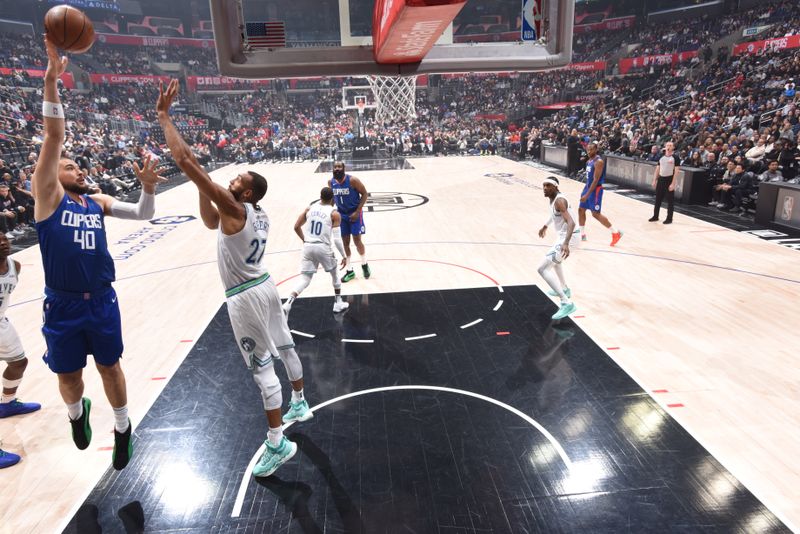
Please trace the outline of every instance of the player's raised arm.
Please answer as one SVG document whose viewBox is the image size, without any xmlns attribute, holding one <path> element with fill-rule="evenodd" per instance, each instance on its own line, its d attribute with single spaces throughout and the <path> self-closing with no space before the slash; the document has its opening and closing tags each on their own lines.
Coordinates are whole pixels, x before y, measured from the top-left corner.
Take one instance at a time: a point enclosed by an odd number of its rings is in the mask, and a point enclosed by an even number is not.
<svg viewBox="0 0 800 534">
<path fill-rule="evenodd" d="M 169 115 L 169 109 L 178 92 L 178 81 L 173 78 L 165 90 L 162 83 L 159 88 L 159 97 L 157 103 L 158 120 L 164 132 L 167 145 L 176 164 L 198 188 L 203 195 L 216 204 L 220 212 L 240 218 L 244 217 L 244 208 L 234 197 L 232 193 L 220 185 L 213 182 L 208 174 L 199 163 L 187 144 L 177 130 Z"/>
<path fill-rule="evenodd" d="M 154 217 L 155 211 L 155 196 L 156 184 L 168 181 L 159 174 L 163 171 L 157 168 L 157 162 L 147 155 L 140 169 L 138 163 L 133 163 L 134 171 L 142 186 L 142 192 L 137 203 L 129 203 L 120 201 L 108 195 L 102 194 L 91 195 L 91 197 L 103 207 L 105 215 L 134 220 L 148 220 Z"/>
<path fill-rule="evenodd" d="M 65 133 L 65 116 L 58 92 L 57 84 L 60 76 L 65 70 L 67 65 L 67 57 L 58 57 L 58 51 L 45 35 L 45 45 L 48 57 L 48 63 L 44 78 L 44 100 L 42 110 L 44 126 L 44 137 L 42 146 L 32 179 L 32 191 L 35 200 L 34 215 L 37 221 L 46 219 L 55 211 L 64 195 L 64 190 L 58 179 L 59 164 Z"/>
<path fill-rule="evenodd" d="M 201 192 L 199 192 L 199 206 L 201 218 L 206 227 L 213 230 L 218 228 L 220 220 L 219 212 L 209 199 L 208 197 Z"/>
</svg>

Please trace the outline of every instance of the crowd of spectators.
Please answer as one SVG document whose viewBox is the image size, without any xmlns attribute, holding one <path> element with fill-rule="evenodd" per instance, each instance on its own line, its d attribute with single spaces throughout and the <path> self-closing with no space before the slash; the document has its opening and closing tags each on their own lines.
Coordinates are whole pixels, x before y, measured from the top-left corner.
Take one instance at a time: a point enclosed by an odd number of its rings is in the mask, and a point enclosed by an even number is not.
<svg viewBox="0 0 800 534">
<path fill-rule="evenodd" d="M 646 159 L 657 158 L 665 141 L 673 141 L 683 164 L 708 168 L 715 204 L 722 209 L 743 208 L 761 180 L 797 180 L 800 117 L 792 82 L 800 76 L 800 53 L 791 49 L 731 57 L 725 54 L 686 65 L 655 67 L 624 77 L 604 77 L 604 73 L 561 70 L 532 74 L 440 77 L 435 86 L 417 90 L 416 117 L 380 125 L 370 111 L 361 127 L 378 148 L 394 155 L 504 154 L 516 157 L 538 157 L 542 143 L 566 143 L 572 132 L 582 143 L 597 141 L 605 152 Z M 288 91 L 285 81 L 264 89 L 220 96 L 183 94 L 183 103 L 205 112 L 179 115 L 175 119 L 201 158 L 240 162 L 279 161 L 332 157 L 351 148 L 360 129 L 354 112 L 341 109 L 341 84 L 352 84 L 354 80 L 332 80 L 312 91 Z M 148 155 L 169 162 L 153 109 L 155 86 L 148 84 L 94 85 L 91 91 L 62 91 L 69 119 L 65 153 L 74 158 L 101 190 L 118 196 L 135 186 L 131 163 Z M 31 225 L 29 182 L 41 137 L 39 109 L 42 81 L 17 70 L 0 78 L 0 230 L 13 238 Z M 797 32 L 798 5 L 784 1 L 717 20 L 699 18 L 670 25 L 640 28 L 633 32 L 647 54 L 707 47 L 718 36 L 748 24 L 772 24 L 781 31 Z M 214 73 L 214 51 L 198 48 L 97 46 L 85 60 L 75 57 L 78 64 L 119 74 L 140 74 L 153 63 L 181 63 L 192 73 Z M 2 35 L 0 55 L 11 67 L 43 67 L 42 43 L 23 37 Z M 594 100 L 544 117 L 534 118 L 534 106 L 586 95 Z M 602 45 L 602 38 L 580 38 L 586 50 Z"/>
<path fill-rule="evenodd" d="M 607 100 L 588 107 L 568 110 L 553 117 L 542 125 L 540 134 L 549 142 L 565 144 L 574 128 L 583 142 L 597 141 L 606 152 L 655 161 L 661 156 L 661 149 L 667 141 L 673 141 L 682 164 L 708 169 L 714 205 L 723 210 L 747 209 L 747 200 L 756 193 L 760 180 L 797 182 L 800 163 L 797 140 L 800 129 L 800 111 L 793 82 L 800 74 L 800 50 L 785 50 L 717 60 L 699 84 L 672 76 L 661 79 L 661 85 L 646 98 L 612 92 Z M 684 95 L 679 99 L 669 101 L 665 95 Z M 710 83 L 723 77 L 723 83 Z"/>
</svg>

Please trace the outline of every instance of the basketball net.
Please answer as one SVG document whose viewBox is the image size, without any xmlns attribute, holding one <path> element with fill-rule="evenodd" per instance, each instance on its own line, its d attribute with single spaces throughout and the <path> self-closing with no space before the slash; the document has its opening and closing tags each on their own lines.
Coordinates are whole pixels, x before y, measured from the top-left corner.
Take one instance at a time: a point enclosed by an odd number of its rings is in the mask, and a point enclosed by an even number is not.
<svg viewBox="0 0 800 534">
<path fill-rule="evenodd" d="M 376 104 L 376 120 L 380 123 L 409 120 L 416 118 L 415 102 L 416 76 L 409 76 L 405 77 L 372 75 L 367 77 L 371 88 L 375 96 Z"/>
<path fill-rule="evenodd" d="M 365 111 L 366 103 L 365 101 L 360 101 L 360 100 L 356 102 L 356 103 L 358 115 L 361 117 L 363 117 Z"/>
</svg>

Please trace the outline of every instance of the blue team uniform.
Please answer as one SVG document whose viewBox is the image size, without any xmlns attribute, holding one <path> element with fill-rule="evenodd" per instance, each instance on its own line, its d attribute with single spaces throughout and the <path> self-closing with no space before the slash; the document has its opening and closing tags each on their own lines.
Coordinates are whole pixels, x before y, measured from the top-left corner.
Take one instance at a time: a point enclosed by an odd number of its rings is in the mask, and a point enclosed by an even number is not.
<svg viewBox="0 0 800 534">
<path fill-rule="evenodd" d="M 579 207 L 593 211 L 600 212 L 602 208 L 603 186 L 606 175 L 606 169 L 604 164 L 602 174 L 595 189 L 585 202 L 580 202 Z M 596 157 L 588 161 L 586 167 L 586 173 L 587 177 L 586 184 L 581 194 L 581 198 L 587 193 L 594 180 L 595 167 L 595 163 L 602 160 L 598 155 Z"/>
<path fill-rule="evenodd" d="M 108 366 L 117 362 L 123 353 L 120 313 L 116 294 L 111 284 L 115 279 L 114 263 L 108 251 L 102 206 L 86 195 L 82 196 L 83 203 L 74 202 L 65 194 L 55 212 L 48 218 L 36 224 L 45 273 L 44 323 L 42 329 L 47 345 L 47 351 L 43 359 L 54 373 L 69 373 L 85 367 L 87 354 L 92 354 L 96 362 Z"/>
<path fill-rule="evenodd" d="M 330 185 L 333 191 L 335 204 L 342 217 L 341 225 L 341 231 L 342 235 L 360 235 L 365 233 L 365 227 L 363 219 L 363 213 L 359 213 L 359 219 L 355 222 L 350 222 L 350 216 L 356 211 L 361 199 L 361 195 L 351 184 L 351 176 L 346 173 L 344 181 L 340 184 L 334 179 L 330 179 Z"/>
</svg>

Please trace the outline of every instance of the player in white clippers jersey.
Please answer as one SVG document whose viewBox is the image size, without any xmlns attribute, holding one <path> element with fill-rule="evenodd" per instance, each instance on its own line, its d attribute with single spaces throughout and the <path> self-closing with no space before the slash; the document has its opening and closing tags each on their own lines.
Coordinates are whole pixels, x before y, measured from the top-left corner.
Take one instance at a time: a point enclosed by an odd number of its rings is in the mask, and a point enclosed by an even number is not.
<svg viewBox="0 0 800 534">
<path fill-rule="evenodd" d="M 0 418 L 4 418 L 40 410 L 41 405 L 37 403 L 27 403 L 19 401 L 16 397 L 17 389 L 21 382 L 28 362 L 21 343 L 16 331 L 10 321 L 4 316 L 9 305 L 10 297 L 18 282 L 18 277 L 21 267 L 19 263 L 8 256 L 10 252 L 10 244 L 8 238 L 0 232 L 0 360 L 7 364 L 2 376 L 2 397 L 0 397 Z M 0 468 L 8 467 L 17 463 L 21 458 L 17 455 L 0 450 Z"/>
<path fill-rule="evenodd" d="M 580 230 L 576 228 L 575 217 L 567 199 L 559 190 L 559 182 L 557 177 L 549 176 L 543 182 L 544 196 L 550 200 L 550 216 L 548 220 L 539 231 L 539 237 L 544 238 L 549 224 L 552 223 L 558 235 L 557 240 L 546 255 L 538 271 L 552 289 L 548 294 L 560 297 L 561 301 L 559 310 L 552 317 L 553 321 L 562 319 L 573 313 L 577 309 L 574 303 L 570 300 L 571 294 L 564 277 L 562 263 L 570 254 L 570 248 L 576 248 L 580 241 Z"/>
<path fill-rule="evenodd" d="M 319 204 L 313 204 L 304 210 L 295 223 L 294 230 L 304 243 L 303 252 L 300 268 L 300 280 L 283 306 L 283 310 L 288 315 L 295 300 L 309 285 L 320 264 L 331 275 L 335 296 L 333 308 L 333 313 L 339 313 L 348 309 L 349 303 L 342 300 L 341 295 L 341 282 L 338 276 L 337 262 L 331 247 L 333 241 L 342 259 L 342 269 L 345 265 L 346 258 L 340 230 L 341 217 L 333 203 L 333 191 L 329 186 L 321 189 Z"/>
<path fill-rule="evenodd" d="M 263 262 L 270 220 L 257 203 L 267 194 L 267 180 L 253 171 L 242 172 L 231 180 L 228 189 L 213 182 L 194 156 L 169 117 L 169 108 L 178 91 L 178 81 L 172 80 L 166 90 L 161 86 L 157 107 L 159 121 L 164 131 L 167 144 L 177 165 L 200 190 L 200 216 L 208 229 L 218 229 L 218 263 L 222 280 L 225 286 L 228 311 L 233 330 L 246 364 L 261 392 L 269 427 L 263 453 L 253 470 L 253 475 L 259 477 L 269 476 L 296 454 L 297 446 L 283 435 L 282 422 L 304 421 L 314 417 L 303 395 L 303 367 L 295 349 L 277 289 Z M 293 390 L 289 411 L 281 418 L 282 394 L 281 386 L 274 369 L 275 358 L 283 362 Z"/>
</svg>

